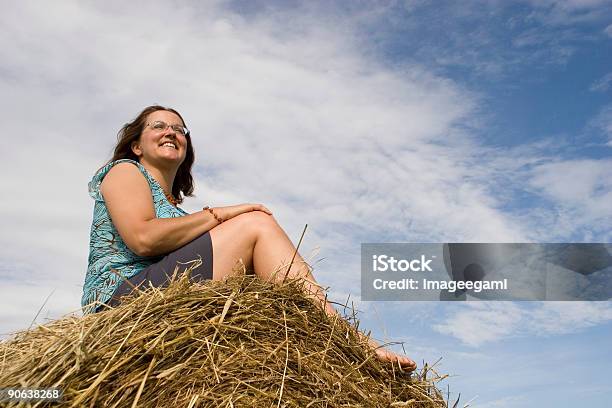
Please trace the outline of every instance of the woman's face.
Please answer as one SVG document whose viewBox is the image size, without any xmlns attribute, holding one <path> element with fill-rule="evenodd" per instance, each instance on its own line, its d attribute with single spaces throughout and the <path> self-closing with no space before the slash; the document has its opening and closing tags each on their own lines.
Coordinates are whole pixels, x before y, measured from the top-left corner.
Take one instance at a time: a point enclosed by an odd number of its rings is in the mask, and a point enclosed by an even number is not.
<svg viewBox="0 0 612 408">
<path fill-rule="evenodd" d="M 184 126 L 179 116 L 174 113 L 169 111 L 159 110 L 148 115 L 145 123 L 145 127 L 141 134 L 139 141 L 133 144 L 132 149 L 139 158 L 141 163 L 144 161 L 152 164 L 174 162 L 177 168 L 180 166 L 185 159 L 188 145 L 187 137 L 179 132 L 172 129 L 174 125 Z"/>
</svg>

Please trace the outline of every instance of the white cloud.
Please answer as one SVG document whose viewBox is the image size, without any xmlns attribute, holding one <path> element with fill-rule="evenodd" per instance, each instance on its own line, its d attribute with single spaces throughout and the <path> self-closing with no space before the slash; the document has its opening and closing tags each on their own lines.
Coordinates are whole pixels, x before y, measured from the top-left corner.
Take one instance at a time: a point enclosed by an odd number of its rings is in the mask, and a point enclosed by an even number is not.
<svg viewBox="0 0 612 408">
<path fill-rule="evenodd" d="M 612 24 L 608 25 L 604 30 L 604 33 L 608 35 L 608 36 L 612 38 Z"/>
<path fill-rule="evenodd" d="M 529 312 L 529 316 L 526 320 L 527 330 L 533 333 L 541 333 L 547 335 L 570 333 L 611 321 L 612 319 L 612 302 L 545 302 L 538 308 Z"/>
<path fill-rule="evenodd" d="M 532 186 L 543 190 L 558 202 L 573 205 L 594 205 L 590 212 L 595 216 L 609 215 L 610 211 L 602 201 L 607 195 L 601 196 L 601 192 L 606 192 L 612 185 L 612 160 L 568 160 L 560 162 L 544 164 L 536 167 L 533 172 Z M 573 180 L 575 183 L 567 183 L 567 180 Z"/>
<path fill-rule="evenodd" d="M 536 303 L 532 306 L 522 306 L 518 303 L 502 302 L 469 302 L 454 307 L 452 312 L 445 316 L 442 322 L 432 325 L 433 329 L 439 332 L 456 338 L 466 345 L 473 347 L 510 338 L 522 336 L 547 336 L 577 332 L 589 327 L 601 324 L 606 324 L 612 321 L 612 302 L 542 302 Z"/>
<path fill-rule="evenodd" d="M 0 315 L 2 322 L 0 330 L 0 339 L 14 332 L 45 323 L 50 318 L 56 318 L 71 312 L 80 312 L 78 303 L 74 303 L 74 294 L 79 292 L 77 288 L 67 287 L 64 282 L 58 280 L 54 283 L 44 282 L 9 282 L 3 280 L 0 290 L 0 296 L 2 300 L 2 311 Z"/>
<path fill-rule="evenodd" d="M 532 18 L 538 19 L 550 25 L 571 25 L 605 20 L 606 16 L 609 16 L 610 10 L 610 0 L 525 0 L 533 6 L 535 10 L 532 14 Z"/>
<path fill-rule="evenodd" d="M 598 231 L 609 234 L 609 226 L 612 221 L 612 210 L 610 206 L 612 199 L 612 159 L 584 159 L 582 160 L 568 160 L 544 164 L 537 166 L 532 170 L 530 183 L 538 193 L 548 197 L 556 206 L 560 214 L 565 214 L 573 220 L 574 225 L 591 225 L 593 232 Z"/>
<path fill-rule="evenodd" d="M 612 84 L 612 72 L 610 72 L 598 80 L 593 83 L 589 88 L 591 91 L 604 92 L 608 90 Z"/>
<path fill-rule="evenodd" d="M 521 0 L 513 2 L 494 0 L 484 0 L 472 2 L 450 2 L 442 1 L 416 4 L 416 11 L 411 14 L 416 18 L 407 22 L 394 16 L 388 18 L 388 26 L 399 26 L 403 37 L 396 41 L 435 69 L 455 73 L 456 68 L 469 71 L 464 76 L 478 84 L 487 83 L 498 83 L 522 72 L 533 81 L 544 80 L 544 76 L 532 67 L 543 69 L 548 65 L 565 65 L 586 44 L 591 44 L 601 39 L 577 27 L 583 24 L 606 24 L 612 14 L 609 1 L 598 1 Z M 377 29 L 377 36 L 385 38 Z"/>
<path fill-rule="evenodd" d="M 601 108 L 599 112 L 590 120 L 587 127 L 593 130 L 602 136 L 607 140 L 607 145 L 612 147 L 612 103 L 610 103 Z"/>
<path fill-rule="evenodd" d="M 26 268 L 37 286 L 18 287 L 30 306 L 22 310 L 36 310 L 50 289 L 61 286 L 48 305 L 56 316 L 77 307 L 86 266 L 92 201 L 87 194 L 87 181 L 110 155 L 118 128 L 148 104 L 157 102 L 179 108 L 192 131 L 197 157 L 197 198 L 186 200 L 185 209 L 196 212 L 204 205 L 221 205 L 245 201 L 260 201 L 271 207 L 294 241 L 306 222 L 310 223 L 303 252 L 319 245 L 324 258 L 316 275 L 340 294 L 358 291 L 359 243 L 370 239 L 408 241 L 520 241 L 528 239 L 532 224 L 502 210 L 505 199 L 494 185 L 496 180 L 513 180 L 508 169 L 526 160 L 525 156 L 481 147 L 469 128 L 481 126 L 478 114 L 480 98 L 449 79 L 432 74 L 419 65 L 386 66 L 379 62 L 355 27 L 356 21 L 368 20 L 368 13 L 322 15 L 319 10 L 288 10 L 244 17 L 227 9 L 224 2 L 193 3 L 178 6 L 163 2 L 108 3 L 104 4 L 63 1 L 50 9 L 28 2 L 15 3 L 0 15 L 4 35 L 0 37 L 0 46 L 9 57 L 0 62 L 0 92 L 11 97 L 0 100 L 0 108 L 10 120 L 5 123 L 5 137 L 18 135 L 18 148 L 0 152 L 0 186 L 11 198 L 0 203 L 3 230 L 0 234 L 0 260 L 11 266 L 7 273 L 17 278 Z M 0 331 L 30 322 L 2 307 Z M 378 16 L 385 11 L 384 7 L 373 12 Z M 491 168 L 504 160 L 508 165 Z M 538 175 L 547 178 L 545 167 Z"/>
<path fill-rule="evenodd" d="M 453 128 L 473 114 L 476 97 L 448 80 L 434 76 L 414 65 L 395 72 L 363 54 L 350 26 L 343 26 L 340 20 L 320 24 L 315 15 L 267 15 L 246 19 L 215 3 L 177 7 L 161 2 L 143 14 L 141 4 L 99 6 L 77 2 L 62 2 L 49 11 L 25 1 L 8 8 L 0 17 L 4 32 L 0 44 L 12 58 L 2 60 L 0 89 L 5 96 L 0 106 L 11 119 L 5 126 L 5 134 L 20 135 L 20 148 L 2 152 L 0 187 L 20 199 L 2 201 L 0 213 L 6 221 L 0 239 L 0 259 L 28 264 L 42 286 L 57 281 L 70 288 L 59 303 L 77 306 L 86 263 L 92 202 L 85 191 L 88 180 L 110 155 L 117 129 L 146 105 L 157 102 L 179 108 L 192 130 L 197 157 L 197 198 L 188 200 L 185 207 L 194 212 L 206 204 L 220 205 L 244 201 L 261 201 L 270 206 L 292 237 L 297 238 L 305 221 L 311 225 L 307 242 L 323 247 L 322 255 L 335 260 L 318 271 L 324 282 L 356 281 L 353 268 L 346 268 L 342 254 L 356 255 L 359 246 L 355 231 L 371 234 L 391 234 L 407 239 L 520 239 L 522 229 L 495 208 L 495 201 L 477 184 L 467 179 L 472 165 L 455 161 L 457 154 L 475 154 L 461 141 L 471 136 Z M 38 291 L 27 296 L 35 306 L 41 301 Z M 2 322 L 21 318 L 3 312 Z"/>
<path fill-rule="evenodd" d="M 534 1 L 534 5 L 547 6 L 551 6 L 567 10 L 580 10 L 593 8 L 598 7 L 609 4 L 609 0 L 539 0 L 535 2 Z"/>
<path fill-rule="evenodd" d="M 515 332 L 523 316 L 523 311 L 517 304 L 504 302 L 500 303 L 482 302 L 474 302 L 459 306 L 460 311 L 450 314 L 444 322 L 432 325 L 433 329 L 441 333 L 457 338 L 467 345 L 475 347 L 485 343 L 495 341 L 505 337 L 512 336 Z"/>
</svg>

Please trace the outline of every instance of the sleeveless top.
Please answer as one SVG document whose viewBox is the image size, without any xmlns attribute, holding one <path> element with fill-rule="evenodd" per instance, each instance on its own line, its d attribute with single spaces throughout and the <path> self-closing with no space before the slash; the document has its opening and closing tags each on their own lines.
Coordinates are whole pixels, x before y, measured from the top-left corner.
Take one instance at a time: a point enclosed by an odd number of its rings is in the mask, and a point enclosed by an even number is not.
<svg viewBox="0 0 612 408">
<path fill-rule="evenodd" d="M 127 247 L 111 220 L 103 197 L 100 191 L 100 186 L 104 177 L 114 165 L 123 162 L 128 162 L 136 165 L 147 180 L 151 191 L 157 218 L 169 218 L 189 215 L 185 211 L 172 205 L 167 199 L 160 185 L 137 160 L 121 159 L 107 164 L 96 173 L 88 185 L 89 194 L 95 201 L 90 236 L 88 267 L 84 283 L 81 303 L 84 313 L 93 313 L 101 303 L 107 303 L 114 292 L 125 279 L 130 278 L 152 264 L 161 260 L 164 255 L 152 257 L 138 256 Z"/>
</svg>

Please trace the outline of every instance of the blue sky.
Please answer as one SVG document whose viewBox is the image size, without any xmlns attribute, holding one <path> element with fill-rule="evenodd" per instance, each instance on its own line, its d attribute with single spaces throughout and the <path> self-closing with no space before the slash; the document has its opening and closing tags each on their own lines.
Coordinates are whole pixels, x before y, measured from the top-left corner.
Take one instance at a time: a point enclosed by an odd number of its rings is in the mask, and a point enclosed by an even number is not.
<svg viewBox="0 0 612 408">
<path fill-rule="evenodd" d="M 309 226 L 302 252 L 314 262 L 316 276 L 341 303 L 350 293 L 361 313 L 362 325 L 384 341 L 403 341 L 407 353 L 420 362 L 442 359 L 438 372 L 456 375 L 443 383 L 479 407 L 536 407 L 605 406 L 611 390 L 607 379 L 612 353 L 612 305 L 608 302 L 471 302 L 465 303 L 359 302 L 359 243 L 365 242 L 612 242 L 612 2 L 606 0 L 420 1 L 398 2 L 186 2 L 180 5 L 163 2 L 55 2 L 52 8 L 31 0 L 10 5 L 0 16 L 0 45 L 8 57 L 0 63 L 1 107 L 6 118 L 4 140 L 14 146 L 0 152 L 0 186 L 6 193 L 0 204 L 0 334 L 26 328 L 47 296 L 52 293 L 37 322 L 77 310 L 86 263 L 93 203 L 87 194 L 87 181 L 110 156 L 117 129 L 145 106 L 157 102 L 179 109 L 193 132 L 196 152 L 196 197 L 186 200 L 184 208 L 191 213 L 206 205 L 264 202 L 296 242 L 305 222 Z"/>
</svg>

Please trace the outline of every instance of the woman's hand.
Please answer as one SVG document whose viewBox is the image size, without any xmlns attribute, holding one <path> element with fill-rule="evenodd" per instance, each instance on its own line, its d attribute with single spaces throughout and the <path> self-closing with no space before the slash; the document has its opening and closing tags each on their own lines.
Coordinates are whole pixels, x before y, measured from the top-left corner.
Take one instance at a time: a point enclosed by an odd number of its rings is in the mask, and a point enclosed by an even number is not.
<svg viewBox="0 0 612 408">
<path fill-rule="evenodd" d="M 262 204 L 256 204 L 246 203 L 238 205 L 222 207 L 216 207 L 212 209 L 218 217 L 224 221 L 228 220 L 234 217 L 243 213 L 255 211 L 261 211 L 271 215 L 273 213 Z"/>
</svg>

